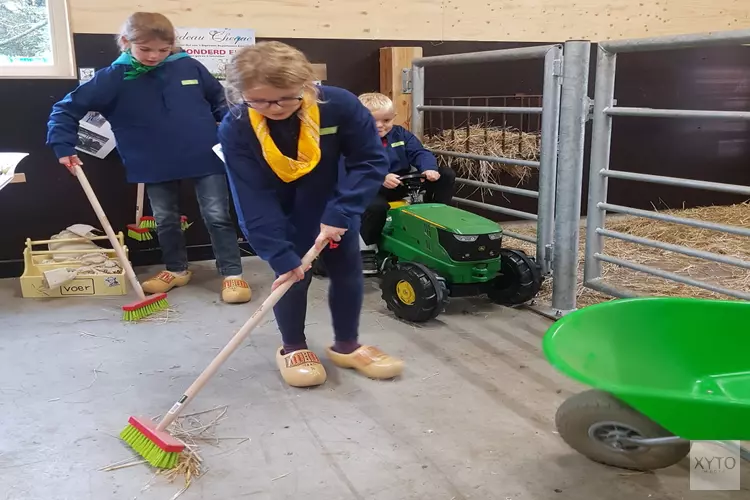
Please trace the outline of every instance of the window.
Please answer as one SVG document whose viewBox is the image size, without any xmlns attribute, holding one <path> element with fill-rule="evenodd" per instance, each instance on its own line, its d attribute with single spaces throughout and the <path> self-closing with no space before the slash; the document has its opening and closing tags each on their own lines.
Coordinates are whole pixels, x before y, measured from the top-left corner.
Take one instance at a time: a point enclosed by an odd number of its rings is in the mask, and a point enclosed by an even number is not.
<svg viewBox="0 0 750 500">
<path fill-rule="evenodd" d="M 68 12 L 67 0 L 0 0 L 0 77 L 13 78 L 75 78 L 75 70 Z"/>
</svg>

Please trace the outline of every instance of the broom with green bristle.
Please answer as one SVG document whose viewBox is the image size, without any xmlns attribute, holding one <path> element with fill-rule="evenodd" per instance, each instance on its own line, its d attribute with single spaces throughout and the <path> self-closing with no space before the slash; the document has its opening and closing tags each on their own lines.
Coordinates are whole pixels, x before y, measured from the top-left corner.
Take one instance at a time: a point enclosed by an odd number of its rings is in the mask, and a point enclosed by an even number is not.
<svg viewBox="0 0 750 500">
<path fill-rule="evenodd" d="M 153 216 L 143 216 L 140 220 L 138 227 L 142 229 L 156 230 L 157 224 Z M 192 224 L 188 222 L 187 216 L 182 215 L 180 219 L 180 224 L 183 231 L 187 230 Z"/>
<path fill-rule="evenodd" d="M 127 225 L 127 234 L 129 238 L 140 242 L 153 240 L 153 236 L 150 229 L 141 225 L 143 217 L 144 193 L 145 189 L 144 184 L 139 183 L 137 187 L 136 209 L 135 222 L 136 223 Z"/>
<path fill-rule="evenodd" d="M 116 236 L 99 202 L 80 165 L 66 165 L 78 179 L 108 238 L 132 286 L 139 297 L 138 301 L 123 306 L 123 320 L 128 321 L 137 321 L 169 307 L 164 293 L 146 296 L 125 253 Z"/>
<path fill-rule="evenodd" d="M 143 232 L 137 231 L 135 228 L 142 230 L 147 230 L 151 231 L 156 230 L 157 224 L 153 216 L 143 216 L 144 196 L 145 188 L 143 183 L 138 183 L 137 188 L 136 215 L 136 223 L 133 229 L 133 238 L 143 242 L 145 239 L 140 239 Z M 187 217 L 183 215 L 180 219 L 181 228 L 184 232 L 193 224 L 188 222 Z M 154 237 L 146 237 L 145 240 L 151 239 Z M 131 229 L 129 225 L 129 232 Z"/>
<path fill-rule="evenodd" d="M 253 329 L 259 324 L 263 317 L 294 284 L 294 280 L 289 280 L 274 289 L 255 312 L 207 367 L 177 401 L 158 424 L 148 417 L 139 417 L 131 416 L 125 429 L 121 432 L 120 437 L 150 464 L 156 468 L 169 469 L 176 467 L 180 454 L 185 448 L 184 443 L 170 435 L 166 428 L 179 417 L 178 416 L 236 349 L 238 349 Z M 302 266 L 308 270 L 312 263 L 325 246 L 326 242 L 311 248 L 302 259 Z M 331 247 L 335 248 L 336 244 L 330 242 Z"/>
</svg>

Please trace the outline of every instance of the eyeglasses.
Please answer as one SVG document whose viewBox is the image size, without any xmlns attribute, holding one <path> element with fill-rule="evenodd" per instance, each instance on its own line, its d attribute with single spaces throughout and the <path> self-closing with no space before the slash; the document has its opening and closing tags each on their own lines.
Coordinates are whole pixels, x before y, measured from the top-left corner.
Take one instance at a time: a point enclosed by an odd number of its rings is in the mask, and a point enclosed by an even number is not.
<svg viewBox="0 0 750 500">
<path fill-rule="evenodd" d="M 303 95 L 298 97 L 288 98 L 284 98 L 277 100 L 259 100 L 249 101 L 245 100 L 244 103 L 247 106 L 251 108 L 261 110 L 268 109 L 272 104 L 276 104 L 278 107 L 285 108 L 289 108 L 293 107 L 298 104 L 303 100 Z"/>
</svg>

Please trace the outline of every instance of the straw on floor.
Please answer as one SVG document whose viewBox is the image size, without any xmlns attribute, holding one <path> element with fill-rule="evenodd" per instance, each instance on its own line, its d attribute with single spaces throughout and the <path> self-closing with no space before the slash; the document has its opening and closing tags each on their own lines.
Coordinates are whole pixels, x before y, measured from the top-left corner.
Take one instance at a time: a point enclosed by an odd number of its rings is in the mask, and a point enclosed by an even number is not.
<svg viewBox="0 0 750 500">
<path fill-rule="evenodd" d="M 687 256 L 611 238 L 605 238 L 604 253 L 610 256 L 664 270 L 723 287 L 750 293 L 750 270 Z M 611 230 L 657 241 L 689 247 L 726 256 L 730 256 L 750 261 L 750 238 L 721 232 L 630 216 L 608 218 L 605 227 Z M 609 263 L 603 263 L 602 277 L 609 284 L 645 295 L 692 297 L 731 300 L 732 298 L 721 294 L 623 268 Z M 678 210 L 661 210 L 664 214 L 750 228 L 750 202 L 726 206 L 712 206 Z M 585 244 L 585 228 L 581 227 L 579 261 L 579 284 L 577 296 L 578 307 L 611 300 L 610 296 L 582 287 Z M 518 240 L 506 239 L 503 245 L 522 249 L 533 254 L 535 250 L 533 245 Z M 520 234 L 535 235 L 536 228 L 532 225 L 514 225 L 511 230 Z M 545 302 L 551 300 L 552 284 L 548 279 L 538 297 Z"/>
</svg>

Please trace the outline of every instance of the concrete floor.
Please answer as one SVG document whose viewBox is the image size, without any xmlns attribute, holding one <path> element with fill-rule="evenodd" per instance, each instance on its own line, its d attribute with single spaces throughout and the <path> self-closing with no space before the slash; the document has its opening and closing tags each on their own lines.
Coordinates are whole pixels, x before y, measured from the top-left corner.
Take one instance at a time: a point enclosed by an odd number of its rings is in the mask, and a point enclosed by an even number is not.
<svg viewBox="0 0 750 500">
<path fill-rule="evenodd" d="M 655 474 L 633 474 L 594 464 L 567 447 L 554 432 L 554 412 L 565 397 L 581 389 L 554 371 L 540 353 L 540 338 L 550 322 L 530 312 L 496 307 L 481 300 L 455 301 L 440 319 L 419 329 L 395 320 L 382 306 L 375 281 L 368 282 L 361 338 L 407 360 L 407 369 L 401 380 L 377 383 L 327 365 L 330 380 L 322 387 L 309 390 L 292 389 L 282 384 L 273 360 L 279 340 L 272 317 L 251 335 L 246 347 L 239 350 L 185 412 L 189 413 L 229 404 L 227 418 L 215 429 L 218 436 L 251 438 L 243 443 L 223 439 L 218 446 L 206 444 L 200 448 L 208 470 L 180 499 L 194 499 L 459 500 L 703 499 L 714 500 L 749 498 L 748 492 L 689 492 L 687 461 Z M 251 257 L 244 262 L 256 299 L 246 306 L 227 306 L 218 301 L 219 282 L 210 263 L 196 264 L 194 283 L 169 295 L 176 313 L 168 322 L 131 325 L 120 322 L 122 299 L 21 299 L 16 280 L 0 281 L 0 500 L 170 499 L 181 488 L 142 465 L 106 473 L 97 469 L 131 456 L 117 436 L 131 414 L 157 415 L 167 410 L 264 298 L 271 280 L 265 264 Z M 308 318 L 310 344 L 320 355 L 332 336 L 325 297 L 326 281 L 313 281 Z M 746 465 L 743 485 L 749 485 Z"/>
</svg>

